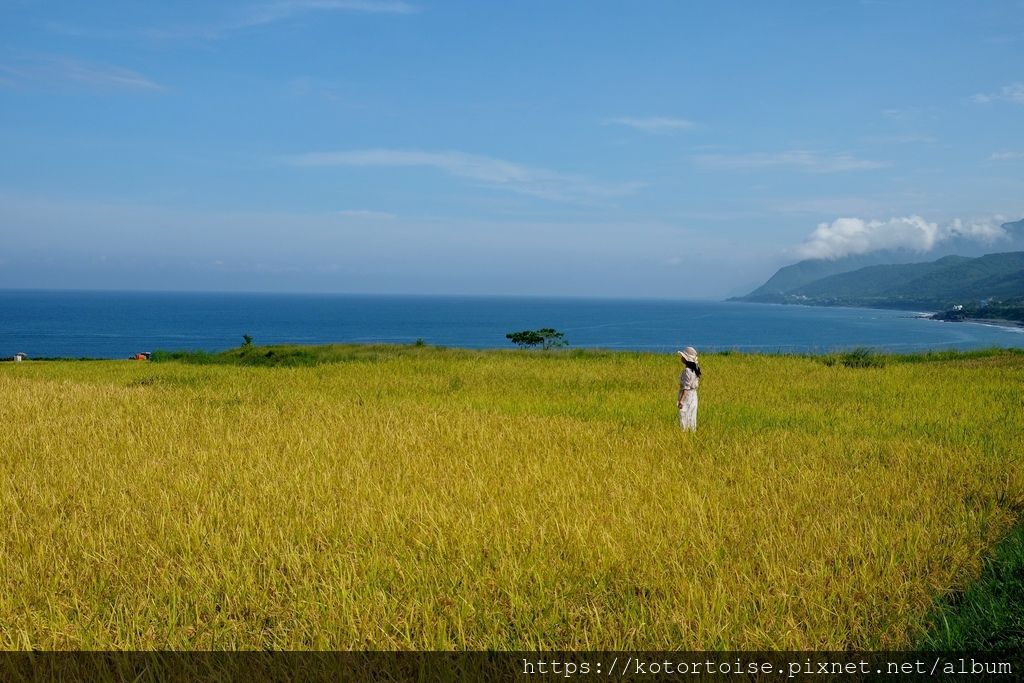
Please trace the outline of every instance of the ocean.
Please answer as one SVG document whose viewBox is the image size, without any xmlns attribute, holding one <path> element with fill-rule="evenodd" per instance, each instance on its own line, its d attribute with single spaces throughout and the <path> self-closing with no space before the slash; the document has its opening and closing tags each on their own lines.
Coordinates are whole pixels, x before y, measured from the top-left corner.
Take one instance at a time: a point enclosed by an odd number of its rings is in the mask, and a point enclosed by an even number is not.
<svg viewBox="0 0 1024 683">
<path fill-rule="evenodd" d="M 690 344 L 701 351 L 728 350 L 775 353 L 822 353 L 862 346 L 893 352 L 1009 346 L 1024 347 L 1024 329 L 974 323 L 952 323 L 927 320 L 913 312 L 875 309 L 807 307 L 707 301 L 625 300 L 550 298 L 297 294 L 188 293 L 0 290 L 0 359 L 21 351 L 31 357 L 125 358 L 141 351 L 189 349 L 215 351 L 241 345 L 244 333 L 253 336 L 255 344 L 387 343 L 412 343 L 419 339 L 431 345 L 473 348 L 512 348 L 505 333 L 548 326 L 564 332 L 570 346 L 667 352 Z"/>
</svg>

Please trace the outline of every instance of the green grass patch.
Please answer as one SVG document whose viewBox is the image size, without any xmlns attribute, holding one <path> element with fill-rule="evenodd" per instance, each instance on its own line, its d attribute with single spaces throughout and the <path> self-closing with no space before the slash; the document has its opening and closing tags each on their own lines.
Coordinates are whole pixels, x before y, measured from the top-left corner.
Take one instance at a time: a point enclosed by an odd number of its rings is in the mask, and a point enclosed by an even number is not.
<svg viewBox="0 0 1024 683">
<path fill-rule="evenodd" d="M 997 546 L 995 553 L 986 560 L 979 580 L 971 584 L 964 590 L 952 592 L 938 602 L 930 628 L 918 645 L 922 649 L 952 651 L 1024 651 L 1024 525 L 1019 525 Z"/>
<path fill-rule="evenodd" d="M 437 353 L 445 351 L 439 347 L 428 347 L 422 344 L 398 345 L 273 345 L 263 346 L 247 345 L 220 352 L 190 351 L 154 351 L 150 361 L 158 363 L 175 362 L 198 365 L 223 365 L 265 367 L 309 367 L 323 364 L 378 361 L 387 358 L 396 358 L 406 356 L 421 356 L 425 353 Z"/>
<path fill-rule="evenodd" d="M 878 354 L 867 348 L 860 347 L 841 354 L 831 354 L 823 357 L 822 361 L 825 365 L 830 367 L 838 364 L 844 367 L 853 368 L 880 368 L 885 366 L 885 359 Z"/>
<path fill-rule="evenodd" d="M 199 365 L 223 365 L 269 367 L 308 367 L 326 364 L 354 362 L 374 362 L 400 358 L 422 358 L 440 356 L 450 358 L 465 358 L 496 354 L 513 357 L 517 356 L 559 362 L 565 359 L 595 361 L 640 359 L 659 355 L 645 352 L 586 348 L 540 350 L 498 349 L 477 350 L 426 345 L 419 340 L 412 344 L 256 345 L 242 346 L 221 352 L 182 350 L 153 352 L 151 361 L 159 363 L 174 362 Z M 806 358 L 816 360 L 829 367 L 836 366 L 851 368 L 881 368 L 889 364 L 904 364 L 977 360 L 1024 355 L 1024 349 L 995 347 L 986 349 L 930 351 L 904 354 L 881 353 L 865 347 L 859 347 L 846 352 L 822 354 L 747 354 L 731 348 L 703 354 L 701 359 L 735 357 L 780 358 Z"/>
</svg>

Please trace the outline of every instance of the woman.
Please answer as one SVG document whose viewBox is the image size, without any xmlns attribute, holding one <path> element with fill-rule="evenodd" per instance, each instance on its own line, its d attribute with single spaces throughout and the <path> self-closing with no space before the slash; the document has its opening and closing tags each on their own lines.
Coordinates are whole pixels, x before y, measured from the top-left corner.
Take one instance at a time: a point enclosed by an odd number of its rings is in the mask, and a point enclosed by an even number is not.
<svg viewBox="0 0 1024 683">
<path fill-rule="evenodd" d="M 680 377 L 680 386 L 677 401 L 677 407 L 679 411 L 681 428 L 685 431 L 696 431 L 696 423 L 698 402 L 697 397 L 697 390 L 700 380 L 701 372 L 698 362 L 697 351 L 691 346 L 682 351 L 677 351 L 682 362 L 685 367 Z"/>
</svg>

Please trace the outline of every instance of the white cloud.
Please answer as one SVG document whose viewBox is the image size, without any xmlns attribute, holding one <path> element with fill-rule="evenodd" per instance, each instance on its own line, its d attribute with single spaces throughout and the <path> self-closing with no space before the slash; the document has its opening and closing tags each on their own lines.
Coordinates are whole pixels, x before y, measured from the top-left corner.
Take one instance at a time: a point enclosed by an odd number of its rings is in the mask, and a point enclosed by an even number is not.
<svg viewBox="0 0 1024 683">
<path fill-rule="evenodd" d="M 997 91 L 989 93 L 977 93 L 970 98 L 974 103 L 985 104 L 995 101 L 1004 101 L 1019 104 L 1024 104 L 1024 82 L 1015 82 L 1002 87 Z"/>
<path fill-rule="evenodd" d="M 885 135 L 867 136 L 863 138 L 864 141 L 873 144 L 932 144 L 938 140 L 933 136 L 920 134 L 910 134 L 894 135 Z"/>
<path fill-rule="evenodd" d="M 278 2 L 255 6 L 239 21 L 224 28 L 240 28 L 271 23 L 288 19 L 301 14 L 312 12 L 341 12 L 375 14 L 411 14 L 417 11 L 417 7 L 399 0 L 282 0 Z"/>
<path fill-rule="evenodd" d="M 45 55 L 33 58 L 20 60 L 14 63 L 0 64 L 0 72 L 7 74 L 7 81 L 13 85 L 36 86 L 73 86 L 100 89 L 129 89 L 159 91 L 164 87 L 135 71 L 118 66 L 94 63 L 67 57 L 52 55 Z"/>
<path fill-rule="evenodd" d="M 720 154 L 703 154 L 692 157 L 698 164 L 707 168 L 722 169 L 745 169 L 790 168 L 813 173 L 827 173 L 872 170 L 889 166 L 888 162 L 860 159 L 848 154 L 827 154 L 815 151 L 798 150 L 773 153 Z"/>
<path fill-rule="evenodd" d="M 936 119 L 939 113 L 938 108 L 931 106 L 922 107 L 920 106 L 908 106 L 904 107 L 895 107 L 882 110 L 881 114 L 885 117 L 891 119 L 905 121 L 924 119 Z"/>
<path fill-rule="evenodd" d="M 666 133 L 692 129 L 696 124 L 692 121 L 684 119 L 671 117 L 622 117 L 604 120 L 604 125 L 623 125 L 647 133 Z"/>
<path fill-rule="evenodd" d="M 804 258 L 833 259 L 880 250 L 901 248 L 921 252 L 930 251 L 940 242 L 956 237 L 974 240 L 989 244 L 1007 236 L 999 224 L 1004 218 L 997 216 L 985 221 L 966 223 L 957 218 L 945 226 L 927 221 L 917 214 L 905 217 L 894 217 L 887 220 L 866 220 L 858 218 L 840 218 L 828 223 L 820 223 L 803 244 L 796 251 Z"/>
<path fill-rule="evenodd" d="M 996 161 L 1011 161 L 1024 160 L 1024 151 L 1002 151 L 998 152 L 995 152 L 990 155 L 989 160 Z"/>
<path fill-rule="evenodd" d="M 498 159 L 455 151 L 436 152 L 415 150 L 367 149 L 350 151 L 308 153 L 288 158 L 288 163 L 298 166 L 424 167 L 442 171 L 456 177 L 477 181 L 488 186 L 553 200 L 574 201 L 629 194 L 641 186 L 637 183 L 601 184 L 582 176 L 561 173 Z"/>
<path fill-rule="evenodd" d="M 1010 237 L 1000 225 L 1007 220 L 1005 216 L 995 216 L 990 219 L 965 223 L 960 218 L 955 219 L 947 226 L 944 239 L 952 237 L 961 237 L 979 241 L 985 244 L 991 244 L 1001 239 Z"/>
<path fill-rule="evenodd" d="M 396 218 L 396 215 L 392 213 L 381 211 L 361 209 L 353 210 L 341 210 L 336 212 L 336 215 L 347 218 L 373 220 L 392 220 Z"/>
</svg>

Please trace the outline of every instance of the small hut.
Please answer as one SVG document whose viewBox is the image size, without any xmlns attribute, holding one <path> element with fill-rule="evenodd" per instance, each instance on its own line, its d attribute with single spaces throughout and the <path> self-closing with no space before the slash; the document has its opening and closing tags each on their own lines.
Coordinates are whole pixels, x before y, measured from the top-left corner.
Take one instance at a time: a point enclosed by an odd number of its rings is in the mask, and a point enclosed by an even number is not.
<svg viewBox="0 0 1024 683">
<path fill-rule="evenodd" d="M 20 362 L 28 358 L 28 354 L 21 352 L 14 354 L 13 360 L 16 362 Z"/>
</svg>

